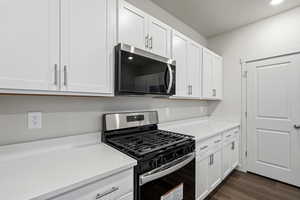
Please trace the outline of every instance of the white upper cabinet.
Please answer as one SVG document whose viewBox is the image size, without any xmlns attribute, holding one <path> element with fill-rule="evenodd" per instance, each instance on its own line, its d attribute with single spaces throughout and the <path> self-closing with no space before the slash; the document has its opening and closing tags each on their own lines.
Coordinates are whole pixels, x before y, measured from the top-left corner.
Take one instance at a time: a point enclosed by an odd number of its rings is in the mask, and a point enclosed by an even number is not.
<svg viewBox="0 0 300 200">
<path fill-rule="evenodd" d="M 175 98 L 196 98 L 201 99 L 201 89 L 202 55 L 202 46 L 201 46 L 182 34 L 174 30 L 173 29 L 172 44 L 172 55 L 174 60 L 176 60 L 176 93 Z"/>
<path fill-rule="evenodd" d="M 167 25 L 158 20 L 135 7 L 123 0 L 119 0 L 118 32 L 118 38 L 120 43 L 124 43 L 156 54 L 165 57 L 170 57 L 171 39 L 171 28 Z"/>
<path fill-rule="evenodd" d="M 0 38 L 0 51 L 1 55 L 0 64 L 0 88 L 1 92 L 33 94 L 92 95 L 112 95 L 112 79 L 111 75 L 113 55 L 113 48 L 116 35 L 116 1 L 110 0 L 0 0 L 0 21 L 1 25 Z"/>
<path fill-rule="evenodd" d="M 1 26 L 0 37 L 0 52 L 1 56 L 0 61 L 0 89 L 7 89 L 36 90 L 53 90 L 57 89 L 58 83 L 58 73 L 57 73 L 59 62 L 59 0 L 0 0 L 0 22 Z"/>
<path fill-rule="evenodd" d="M 62 52 L 62 64 L 61 68 L 62 72 L 62 90 L 70 92 L 103 93 L 111 93 L 111 74 L 109 58 L 109 54 L 110 50 L 108 40 L 109 29 L 108 20 L 109 0 L 62 0 L 62 42 L 61 46 Z"/>
<path fill-rule="evenodd" d="M 121 0 L 119 0 L 119 7 L 118 26 L 119 34 L 118 32 L 119 42 L 134 46 L 141 49 L 144 49 L 149 46 L 148 41 L 148 27 L 147 23 L 148 17 L 146 13 L 138 9 L 125 1 Z"/>
<path fill-rule="evenodd" d="M 203 49 L 203 57 L 202 86 L 202 97 L 206 99 L 214 99 L 221 100 L 223 97 L 223 61 L 221 57 L 206 49 Z"/>
<path fill-rule="evenodd" d="M 213 97 L 221 100 L 223 97 L 223 61 L 222 57 L 218 56 L 215 55 L 213 61 Z"/>
<path fill-rule="evenodd" d="M 167 25 L 161 22 L 153 17 L 149 17 L 149 49 L 154 53 L 158 55 L 160 55 L 164 57 L 170 57 L 171 43 L 171 28 Z"/>
<path fill-rule="evenodd" d="M 183 97 L 188 95 L 188 89 L 187 72 L 188 61 L 187 63 L 188 57 L 188 38 L 183 35 L 180 33 L 173 30 L 173 35 L 172 40 L 173 38 L 172 53 L 173 59 L 176 60 L 176 96 L 178 96 Z"/>
<path fill-rule="evenodd" d="M 192 97 L 200 98 L 201 96 L 201 81 L 202 75 L 201 77 L 202 61 L 202 47 L 196 43 L 192 41 L 190 41 L 188 45 L 188 56 L 187 65 L 188 75 L 187 79 L 188 83 L 188 95 Z"/>
</svg>

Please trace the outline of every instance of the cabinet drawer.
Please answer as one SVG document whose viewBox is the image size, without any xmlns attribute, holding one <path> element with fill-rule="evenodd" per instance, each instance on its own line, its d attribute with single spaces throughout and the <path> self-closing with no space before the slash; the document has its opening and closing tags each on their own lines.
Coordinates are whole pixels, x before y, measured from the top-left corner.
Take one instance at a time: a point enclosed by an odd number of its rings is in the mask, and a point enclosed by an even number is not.
<svg viewBox="0 0 300 200">
<path fill-rule="evenodd" d="M 224 140 L 232 139 L 234 137 L 238 135 L 239 135 L 239 128 L 235 128 L 237 129 L 233 129 L 228 131 L 224 133 Z"/>
<path fill-rule="evenodd" d="M 120 198 L 122 199 L 124 195 L 132 192 L 133 190 L 133 170 L 128 170 L 104 179 L 73 191 L 57 197 L 52 200 L 71 200 L 69 199 L 76 200 L 117 200 Z M 124 198 L 127 200 L 125 197 Z"/>
<path fill-rule="evenodd" d="M 222 136 L 220 135 L 216 135 L 218 136 L 215 136 L 202 142 L 197 143 L 196 148 L 196 153 L 198 157 L 202 157 L 208 155 L 212 153 L 218 149 L 220 149 L 222 146 L 222 141 L 223 143 Z"/>
</svg>

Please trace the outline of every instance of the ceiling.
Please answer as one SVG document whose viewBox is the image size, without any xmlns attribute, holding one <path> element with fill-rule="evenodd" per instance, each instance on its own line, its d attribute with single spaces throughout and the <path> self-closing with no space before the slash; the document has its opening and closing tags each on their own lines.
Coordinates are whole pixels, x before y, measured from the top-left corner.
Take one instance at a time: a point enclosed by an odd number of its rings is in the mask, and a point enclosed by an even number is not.
<svg viewBox="0 0 300 200">
<path fill-rule="evenodd" d="M 193 28 L 206 37 L 211 37 L 234 29 L 257 21 L 280 13 L 295 7 L 300 6 L 300 0 L 285 0 L 285 2 L 276 6 L 272 6 L 269 4 L 270 0 L 151 0 L 162 8 L 166 10 Z"/>
</svg>

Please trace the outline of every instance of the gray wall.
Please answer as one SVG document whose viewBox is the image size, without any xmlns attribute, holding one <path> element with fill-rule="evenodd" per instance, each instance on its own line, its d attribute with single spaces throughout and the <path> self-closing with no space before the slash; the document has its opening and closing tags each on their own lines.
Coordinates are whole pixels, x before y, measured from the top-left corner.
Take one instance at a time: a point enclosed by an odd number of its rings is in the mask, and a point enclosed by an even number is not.
<svg viewBox="0 0 300 200">
<path fill-rule="evenodd" d="M 149 0 L 127 0 L 128 2 L 132 4 L 136 7 L 142 10 L 158 19 L 167 24 L 178 31 L 186 35 L 195 41 L 199 43 L 204 46 L 207 46 L 207 42 L 206 38 L 190 27 L 163 9 L 156 5 L 156 4 Z"/>
<path fill-rule="evenodd" d="M 102 129 L 101 120 L 102 113 L 109 112 L 140 110 L 155 110 L 159 111 L 160 122 L 164 122 L 195 117 L 199 117 L 207 115 L 207 102 L 193 101 L 171 100 L 165 99 L 138 97 L 124 97 L 106 98 L 84 97 L 26 96 L 0 96 L 0 145 L 12 144 L 17 143 L 42 139 L 59 137 L 99 131 Z M 27 129 L 27 111 L 38 111 L 43 112 L 43 129 Z"/>
<path fill-rule="evenodd" d="M 211 38 L 209 38 L 208 43 L 210 48 L 223 56 L 224 60 L 224 100 L 220 103 L 210 103 L 210 112 L 213 112 L 215 116 L 224 117 L 230 117 L 239 120 L 241 116 L 241 70 L 240 59 L 249 60 L 285 54 L 288 53 L 300 51 L 300 7 L 294 9 L 250 25 L 241 28 L 228 33 Z"/>
</svg>

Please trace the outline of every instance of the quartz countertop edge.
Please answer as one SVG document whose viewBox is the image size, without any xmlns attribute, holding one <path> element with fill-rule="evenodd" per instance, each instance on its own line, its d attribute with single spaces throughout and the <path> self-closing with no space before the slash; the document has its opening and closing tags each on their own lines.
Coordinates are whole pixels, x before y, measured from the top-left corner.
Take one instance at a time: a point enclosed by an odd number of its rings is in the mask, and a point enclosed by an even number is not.
<svg viewBox="0 0 300 200">
<path fill-rule="evenodd" d="M 137 164 L 136 160 L 103 143 L 56 151 L 38 154 L 39 155 L 28 156 L 12 160 L 8 160 L 0 161 L 0 186 L 1 190 L 0 193 L 1 199 L 10 200 L 43 200 L 53 198 L 60 195 L 80 188 L 92 183 L 126 170 L 128 170 Z"/>
<path fill-rule="evenodd" d="M 211 119 L 204 117 L 206 118 L 194 118 L 186 120 L 182 120 L 171 122 L 163 123 L 159 125 L 159 129 L 169 131 L 175 132 L 192 136 L 195 138 L 196 142 L 200 142 L 204 140 L 208 139 L 224 132 L 240 127 L 240 123 L 234 121 L 220 120 Z"/>
</svg>

